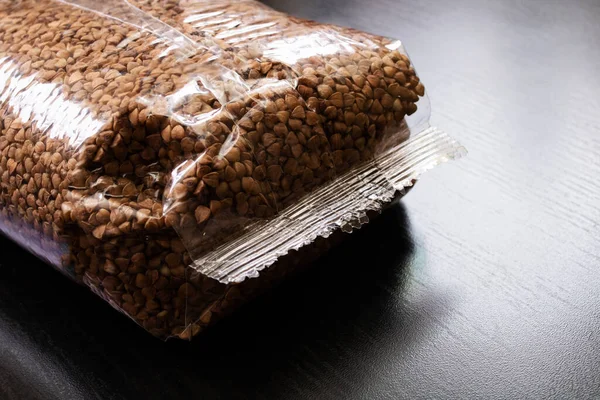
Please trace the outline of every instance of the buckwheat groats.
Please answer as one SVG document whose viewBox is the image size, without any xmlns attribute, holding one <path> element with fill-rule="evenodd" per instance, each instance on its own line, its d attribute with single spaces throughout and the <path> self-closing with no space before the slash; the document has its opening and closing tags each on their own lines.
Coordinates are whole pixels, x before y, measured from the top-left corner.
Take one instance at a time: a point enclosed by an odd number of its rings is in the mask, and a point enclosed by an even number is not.
<svg viewBox="0 0 600 400">
<path fill-rule="evenodd" d="M 188 339 L 251 296 L 295 269 L 297 255 L 331 244 L 323 238 L 337 230 L 355 227 L 366 221 L 366 211 L 377 211 L 426 169 L 459 153 L 461 148 L 437 129 L 410 129 L 405 118 L 414 113 L 425 90 L 399 42 L 352 30 L 289 17 L 253 1 L 146 0 L 138 1 L 111 0 L 107 1 L 0 0 L 0 230 L 88 287 L 156 336 Z"/>
</svg>

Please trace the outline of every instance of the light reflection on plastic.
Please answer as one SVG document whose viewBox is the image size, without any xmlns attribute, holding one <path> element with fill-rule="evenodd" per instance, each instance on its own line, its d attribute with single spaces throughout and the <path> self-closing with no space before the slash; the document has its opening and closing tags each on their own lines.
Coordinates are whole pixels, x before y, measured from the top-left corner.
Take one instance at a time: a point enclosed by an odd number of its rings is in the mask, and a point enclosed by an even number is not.
<svg viewBox="0 0 600 400">
<path fill-rule="evenodd" d="M 346 50 L 343 42 L 336 38 L 336 40 L 323 40 L 323 33 L 314 33 L 307 35 L 297 36 L 292 39 L 282 39 L 273 41 L 269 43 L 269 47 L 264 50 L 263 54 L 268 58 L 290 64 L 295 64 L 299 60 L 309 58 L 316 55 L 327 55 L 334 54 L 343 50 Z"/>
<path fill-rule="evenodd" d="M 240 36 L 236 38 L 229 38 L 228 43 L 233 45 L 241 43 L 244 43 L 264 37 L 269 37 L 277 34 L 278 32 L 276 28 L 271 30 L 263 30 L 252 32 L 254 33 L 249 33 L 243 36 Z"/>
<path fill-rule="evenodd" d="M 6 105 L 22 122 L 33 121 L 39 130 L 54 139 L 67 138 L 69 145 L 76 148 L 83 144 L 85 140 L 97 133 L 108 120 L 102 120 L 94 117 L 87 107 L 82 106 L 82 104 L 65 99 L 62 90 L 61 85 L 53 83 L 41 83 L 35 82 L 35 75 L 26 77 L 22 76 L 17 67 L 11 60 L 5 57 L 0 59 L 0 104 Z"/>
<path fill-rule="evenodd" d="M 210 26 L 216 26 L 220 29 L 226 28 L 226 30 L 231 29 L 239 25 L 239 21 L 233 20 L 229 18 L 225 18 L 219 20 L 217 19 L 204 22 L 198 22 L 192 25 L 194 28 L 201 29 L 205 31 L 209 30 Z"/>
<path fill-rule="evenodd" d="M 232 29 L 224 31 L 216 35 L 216 38 L 221 39 L 227 39 L 231 37 L 248 34 L 248 33 L 263 29 L 272 27 L 278 23 L 276 22 L 271 22 L 267 23 L 250 25 L 240 28 L 236 29 Z"/>
<path fill-rule="evenodd" d="M 224 11 L 215 11 L 213 12 L 203 13 L 199 13 L 191 15 L 185 18 L 183 22 L 186 23 L 190 23 L 200 21 L 200 20 L 211 19 L 211 21 L 214 21 L 214 17 L 215 17 L 224 13 Z"/>
<path fill-rule="evenodd" d="M 402 53 L 404 54 L 406 53 L 400 40 L 395 40 L 385 46 L 388 49 L 392 51 L 394 50 L 398 50 Z"/>
</svg>

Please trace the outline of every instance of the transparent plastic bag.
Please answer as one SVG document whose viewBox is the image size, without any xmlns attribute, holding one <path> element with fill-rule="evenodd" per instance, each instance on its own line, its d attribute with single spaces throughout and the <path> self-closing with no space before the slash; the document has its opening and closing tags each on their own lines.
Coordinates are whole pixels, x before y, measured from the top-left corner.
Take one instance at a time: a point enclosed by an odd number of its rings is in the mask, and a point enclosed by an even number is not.
<svg viewBox="0 0 600 400">
<path fill-rule="evenodd" d="M 400 42 L 349 29 L 289 17 L 254 1 L 134 0 L 0 0 L 0 141 L 1 163 L 0 230 L 39 256 L 82 283 L 156 336 L 189 338 L 295 268 L 290 255 L 303 248 L 308 252 L 335 231 L 350 231 L 368 221 L 367 212 L 377 212 L 417 179 L 422 172 L 465 151 L 440 130 L 428 126 L 429 108 L 424 89 Z"/>
</svg>

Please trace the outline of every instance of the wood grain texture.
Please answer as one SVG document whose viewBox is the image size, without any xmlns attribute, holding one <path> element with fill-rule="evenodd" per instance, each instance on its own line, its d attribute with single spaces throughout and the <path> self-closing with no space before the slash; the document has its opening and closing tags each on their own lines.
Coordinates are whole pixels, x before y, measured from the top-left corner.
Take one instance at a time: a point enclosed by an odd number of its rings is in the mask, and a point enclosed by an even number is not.
<svg viewBox="0 0 600 400">
<path fill-rule="evenodd" d="M 348 238 L 347 242 L 315 265 L 313 269 L 253 303 L 191 344 L 156 341 L 103 303 L 3 238 L 0 282 L 0 398 L 301 398 L 501 398 L 596 398 L 600 396 L 600 187 L 600 73 L 600 3 L 594 0 L 530 2 L 511 0 L 404 1 L 380 0 L 271 0 L 266 3 L 295 15 L 340 24 L 402 39 L 427 87 L 432 104 L 432 123 L 447 130 L 469 149 L 469 157 L 429 172 L 400 205 Z"/>
</svg>

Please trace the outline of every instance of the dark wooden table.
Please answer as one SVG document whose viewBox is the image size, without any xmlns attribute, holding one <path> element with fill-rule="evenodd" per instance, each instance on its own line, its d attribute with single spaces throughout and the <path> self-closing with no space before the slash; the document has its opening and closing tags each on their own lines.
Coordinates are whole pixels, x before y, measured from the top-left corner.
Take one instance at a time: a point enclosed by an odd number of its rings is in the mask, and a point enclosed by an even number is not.
<svg viewBox="0 0 600 400">
<path fill-rule="evenodd" d="M 296 15 L 341 24 L 402 39 L 429 91 L 433 111 L 432 122 L 459 138 L 470 151 L 469 157 L 429 172 L 403 202 L 360 231 L 306 273 L 270 292 L 192 343 L 157 341 L 91 294 L 2 238 L 0 275 L 0 398 L 56 399 L 125 398 L 375 398 L 600 398 L 600 63 L 600 3 L 596 0 L 563 1 L 471 0 L 440 1 L 273 0 L 268 3 Z"/>
</svg>

